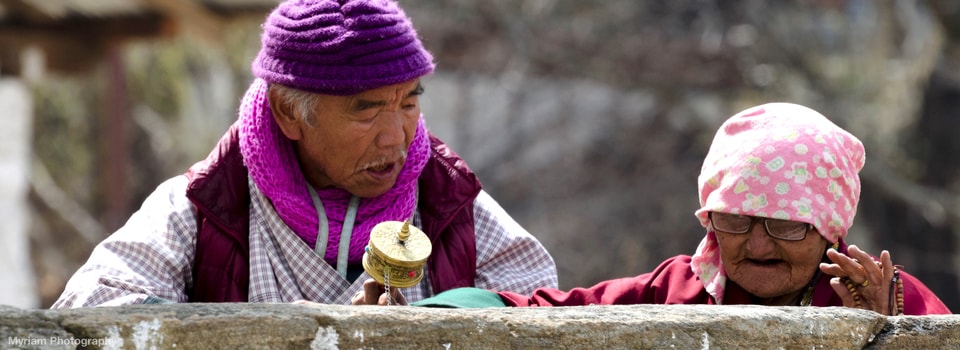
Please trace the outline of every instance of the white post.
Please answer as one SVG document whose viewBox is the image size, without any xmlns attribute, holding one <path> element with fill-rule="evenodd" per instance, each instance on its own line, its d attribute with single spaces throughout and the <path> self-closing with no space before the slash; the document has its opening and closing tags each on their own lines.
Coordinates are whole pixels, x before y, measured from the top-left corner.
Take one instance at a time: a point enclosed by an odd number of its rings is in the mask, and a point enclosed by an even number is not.
<svg viewBox="0 0 960 350">
<path fill-rule="evenodd" d="M 30 211 L 27 197 L 31 162 L 32 116 L 32 102 L 28 88 L 18 79 L 0 79 L 0 138 L 0 272 L 0 303 L 22 308 L 37 308 L 39 303 L 35 274 L 32 264 L 28 234 Z"/>
</svg>

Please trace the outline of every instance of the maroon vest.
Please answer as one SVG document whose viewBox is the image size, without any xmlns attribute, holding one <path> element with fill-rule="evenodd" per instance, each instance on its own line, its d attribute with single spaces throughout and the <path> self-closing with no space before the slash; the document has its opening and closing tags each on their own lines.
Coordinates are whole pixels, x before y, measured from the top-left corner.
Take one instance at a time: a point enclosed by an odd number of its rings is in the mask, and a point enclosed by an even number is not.
<svg viewBox="0 0 960 350">
<path fill-rule="evenodd" d="M 237 124 L 233 124 L 207 158 L 197 163 L 185 174 L 188 178 L 187 196 L 197 208 L 198 234 L 193 269 L 193 286 L 186 291 L 190 302 L 248 302 L 249 268 L 249 214 L 250 202 L 247 173 L 240 151 Z M 473 286 L 476 273 L 476 254 L 473 212 L 473 203 L 481 188 L 479 181 L 463 160 L 441 141 L 431 134 L 431 154 L 419 179 L 419 196 L 418 205 L 424 233 L 430 238 L 433 246 L 426 267 L 434 293 L 456 288 Z"/>
</svg>

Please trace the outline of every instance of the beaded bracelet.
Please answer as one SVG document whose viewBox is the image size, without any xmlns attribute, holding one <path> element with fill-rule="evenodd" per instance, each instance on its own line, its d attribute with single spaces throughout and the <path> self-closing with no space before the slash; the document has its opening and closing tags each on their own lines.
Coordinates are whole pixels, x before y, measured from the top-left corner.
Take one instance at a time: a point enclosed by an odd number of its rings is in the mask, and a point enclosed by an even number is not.
<svg viewBox="0 0 960 350">
<path fill-rule="evenodd" d="M 846 277 L 843 277 L 842 280 L 848 290 L 853 298 L 854 299 L 855 307 L 859 308 L 862 307 L 861 298 L 860 294 L 855 283 L 850 279 Z"/>
<path fill-rule="evenodd" d="M 903 288 L 903 284 L 899 271 L 894 265 L 893 276 L 891 281 L 889 298 L 888 304 L 891 309 L 888 314 L 898 316 L 903 315 L 904 305 Z M 891 310 L 894 306 L 893 301 L 895 297 L 896 303 L 896 310 Z M 896 287 L 896 291 L 894 291 L 894 287 Z"/>
<path fill-rule="evenodd" d="M 892 316 L 898 316 L 903 315 L 904 306 L 903 289 L 903 283 L 899 271 L 895 265 L 890 286 L 888 304 L 889 305 L 888 314 Z M 854 300 L 855 307 L 859 308 L 862 307 L 861 296 L 857 288 L 857 284 L 847 277 L 841 279 L 850 293 Z"/>
</svg>

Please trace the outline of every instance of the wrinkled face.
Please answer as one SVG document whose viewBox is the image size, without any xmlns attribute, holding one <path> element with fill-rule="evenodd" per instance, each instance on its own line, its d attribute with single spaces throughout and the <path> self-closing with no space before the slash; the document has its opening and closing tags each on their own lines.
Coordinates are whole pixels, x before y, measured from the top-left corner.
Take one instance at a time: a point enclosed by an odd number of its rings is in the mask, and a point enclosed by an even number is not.
<svg viewBox="0 0 960 350">
<path fill-rule="evenodd" d="M 787 296 L 791 298 L 802 292 L 813 277 L 825 252 L 828 242 L 815 230 L 809 230 L 803 240 L 789 241 L 773 238 L 766 231 L 765 227 L 759 220 L 755 220 L 749 231 L 741 234 L 737 234 L 715 230 L 720 249 L 721 259 L 728 278 L 755 296 L 765 299 L 776 299 Z"/>
<path fill-rule="evenodd" d="M 406 160 L 406 152 L 414 137 L 420 114 L 419 96 L 423 90 L 418 79 L 411 81 L 370 90 L 351 96 L 320 95 L 317 109 L 314 113 L 312 127 L 301 118 L 276 117 L 283 131 L 295 144 L 298 159 L 308 182 L 316 188 L 333 187 L 341 188 L 359 197 L 372 197 L 385 193 L 395 184 L 398 175 Z"/>
</svg>

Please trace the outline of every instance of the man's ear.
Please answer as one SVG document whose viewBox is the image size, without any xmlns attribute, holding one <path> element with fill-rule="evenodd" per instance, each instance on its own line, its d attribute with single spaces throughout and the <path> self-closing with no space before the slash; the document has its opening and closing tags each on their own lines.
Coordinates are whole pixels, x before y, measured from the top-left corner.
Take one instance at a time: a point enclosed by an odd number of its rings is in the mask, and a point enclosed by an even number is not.
<svg viewBox="0 0 960 350">
<path fill-rule="evenodd" d="M 296 114 L 293 108 L 288 104 L 282 102 L 280 89 L 274 89 L 272 85 L 268 90 L 269 103 L 273 117 L 280 129 L 287 138 L 294 141 L 300 140 L 303 136 L 303 122 Z"/>
</svg>

